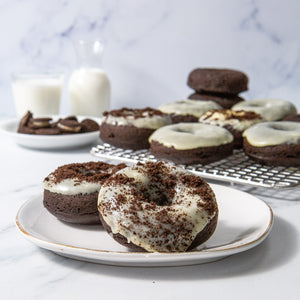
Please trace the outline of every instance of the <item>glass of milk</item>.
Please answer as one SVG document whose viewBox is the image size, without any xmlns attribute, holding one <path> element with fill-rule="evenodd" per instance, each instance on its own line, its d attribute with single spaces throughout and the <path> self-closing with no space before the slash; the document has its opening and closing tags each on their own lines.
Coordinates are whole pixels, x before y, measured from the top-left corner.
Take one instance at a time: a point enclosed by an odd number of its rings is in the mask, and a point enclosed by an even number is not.
<svg viewBox="0 0 300 300">
<path fill-rule="evenodd" d="M 101 63 L 104 47 L 103 42 L 99 40 L 89 41 L 80 40 L 75 46 L 79 61 L 79 67 L 72 72 L 68 86 L 71 114 L 78 115 L 101 117 L 104 111 L 109 110 L 110 106 L 110 82 L 105 70 L 101 67 Z"/>
<path fill-rule="evenodd" d="M 44 74 L 12 74 L 12 88 L 16 112 L 19 118 L 20 117 L 24 116 L 29 109 L 33 113 L 35 117 L 42 116 L 47 116 L 59 114 L 63 82 L 63 74 L 50 74 L 46 73 Z"/>
</svg>

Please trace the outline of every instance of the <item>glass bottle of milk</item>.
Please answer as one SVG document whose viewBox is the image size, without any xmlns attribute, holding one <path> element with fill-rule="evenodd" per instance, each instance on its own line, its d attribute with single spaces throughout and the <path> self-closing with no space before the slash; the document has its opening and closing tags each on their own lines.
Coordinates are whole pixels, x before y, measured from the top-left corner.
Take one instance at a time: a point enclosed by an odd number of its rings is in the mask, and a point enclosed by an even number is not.
<svg viewBox="0 0 300 300">
<path fill-rule="evenodd" d="M 81 61 L 81 67 L 75 70 L 71 75 L 68 86 L 71 114 L 78 115 L 101 117 L 104 111 L 110 109 L 110 83 L 107 75 L 101 67 L 101 63 L 104 47 L 102 41 L 86 41 L 80 40 L 77 45 L 76 48 L 78 56 Z"/>
</svg>

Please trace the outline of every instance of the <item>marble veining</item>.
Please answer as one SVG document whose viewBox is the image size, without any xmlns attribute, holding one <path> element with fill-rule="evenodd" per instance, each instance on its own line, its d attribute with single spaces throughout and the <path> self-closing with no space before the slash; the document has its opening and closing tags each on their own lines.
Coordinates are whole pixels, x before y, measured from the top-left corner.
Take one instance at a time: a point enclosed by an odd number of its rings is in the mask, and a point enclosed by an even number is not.
<svg viewBox="0 0 300 300">
<path fill-rule="evenodd" d="M 245 71 L 250 77 L 249 91 L 242 95 L 247 99 L 270 97 L 282 98 L 294 102 L 300 111 L 300 22 L 299 18 L 300 6 L 298 0 L 275 1 L 255 0 L 214 0 L 208 1 L 185 0 L 123 0 L 53 0 L 48 2 L 31 0 L 0 0 L 0 33 L 1 38 L 0 57 L 0 120 L 15 115 L 10 84 L 10 73 L 33 70 L 61 70 L 65 72 L 67 81 L 71 72 L 78 64 L 72 44 L 73 39 L 100 37 L 107 43 L 102 66 L 107 70 L 112 83 L 112 107 L 129 106 L 143 107 L 150 104 L 156 108 L 163 103 L 185 98 L 193 91 L 186 84 L 187 75 L 195 67 L 207 66 L 235 68 Z M 17 211 L 26 200 L 42 191 L 41 181 L 60 164 L 96 160 L 89 153 L 90 147 L 72 151 L 36 151 L 20 147 L 7 137 L 1 134 L 0 164 L 3 173 L 0 182 L 0 295 L 1 299 L 130 299 L 199 299 L 199 288 L 203 298 L 218 299 L 221 291 L 223 299 L 285 299 L 297 299 L 299 294 L 299 229 L 300 189 L 279 191 L 233 186 L 265 200 L 273 209 L 275 214 L 274 227 L 268 239 L 258 247 L 215 263 L 188 267 L 162 268 L 125 268 L 92 264 L 65 258 L 31 244 L 20 235 L 14 224 Z M 61 109 L 62 113 L 69 113 L 68 95 L 64 89 Z"/>
<path fill-rule="evenodd" d="M 201 66 L 228 67 L 245 71 L 250 77 L 249 91 L 243 94 L 246 99 L 266 97 L 276 97 L 292 101 L 300 109 L 300 65 L 300 41 L 298 37 L 300 26 L 298 19 L 299 6 L 297 0 L 289 0 L 285 2 L 256 0 L 239 1 L 235 0 L 224 2 L 220 0 L 206 1 L 181 1 L 177 0 L 149 1 L 119 1 L 115 0 L 109 1 L 52 0 L 50 6 L 45 7 L 41 1 L 1 1 L 0 24 L 3 33 L 0 54 L 1 71 L 0 75 L 1 115 L 15 115 L 10 84 L 10 76 L 12 72 L 34 70 L 60 70 L 65 72 L 67 82 L 71 71 L 79 65 L 71 42 L 83 38 L 100 37 L 107 43 L 103 62 L 112 82 L 112 108 L 128 105 L 142 107 L 150 104 L 157 107 L 164 102 L 183 98 L 192 92 L 186 85 L 187 74 L 194 68 Z M 66 114 L 69 110 L 68 93 L 64 89 L 61 111 Z"/>
</svg>

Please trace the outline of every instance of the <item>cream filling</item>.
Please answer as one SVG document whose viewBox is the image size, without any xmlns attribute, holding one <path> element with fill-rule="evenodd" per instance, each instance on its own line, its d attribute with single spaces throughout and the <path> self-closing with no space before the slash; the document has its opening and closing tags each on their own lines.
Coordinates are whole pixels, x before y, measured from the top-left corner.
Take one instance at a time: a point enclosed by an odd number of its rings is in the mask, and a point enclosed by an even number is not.
<svg viewBox="0 0 300 300">
<path fill-rule="evenodd" d="M 236 104 L 231 108 L 234 110 L 240 110 L 253 111 L 259 114 L 267 121 L 275 121 L 283 119 L 284 117 L 288 115 L 297 113 L 297 109 L 292 103 L 285 100 L 279 99 L 260 99 L 256 100 L 243 101 Z"/>
<path fill-rule="evenodd" d="M 215 214 L 211 216 L 203 209 L 197 207 L 197 202 L 206 202 L 198 195 L 192 195 L 188 194 L 189 190 L 184 184 L 178 181 L 175 190 L 175 195 L 172 200 L 171 211 L 168 212 L 168 217 L 175 223 L 182 221 L 189 230 L 189 234 L 182 234 L 176 232 L 176 228 L 170 224 L 161 222 L 159 216 L 160 212 L 169 208 L 166 206 L 156 206 L 155 210 L 149 210 L 147 202 L 140 202 L 142 208 L 135 211 L 139 221 L 138 223 L 132 222 L 131 216 L 128 212 L 132 212 L 134 200 L 132 193 L 132 187 L 129 183 L 121 186 L 111 186 L 107 183 L 100 189 L 98 200 L 98 208 L 101 213 L 104 220 L 110 227 L 114 234 L 119 233 L 127 238 L 127 242 L 131 242 L 145 249 L 150 252 L 186 251 L 189 246 L 196 236 L 207 224 L 211 220 Z M 142 173 L 138 168 L 134 168 L 128 167 L 116 173 L 123 174 L 141 183 L 142 185 L 147 186 L 149 182 L 149 178 Z M 119 206 L 117 199 L 118 194 L 126 196 L 126 202 L 122 204 L 122 208 L 113 210 Z M 179 179 L 181 175 L 186 174 L 186 171 L 182 171 L 178 168 L 174 169 L 170 169 L 169 174 L 175 174 Z M 153 234 L 153 228 L 157 228 L 161 226 L 159 234 Z M 112 209 L 108 212 L 105 205 L 108 203 Z M 214 200 L 214 194 L 211 189 L 211 194 Z"/>
<path fill-rule="evenodd" d="M 257 124 L 253 126 L 248 129 L 243 133 L 243 137 L 247 138 L 248 142 L 253 146 L 258 147 L 262 147 L 273 146 L 283 144 L 298 144 L 300 141 L 300 123 L 294 122 L 283 121 L 279 122 L 268 122 Z"/>
<path fill-rule="evenodd" d="M 214 112 L 211 116 L 207 118 L 206 114 L 199 118 L 199 122 L 205 124 L 209 124 L 222 127 L 227 126 L 229 126 L 238 131 L 242 132 L 251 126 L 257 123 L 262 122 L 262 119 L 255 119 L 247 120 L 249 119 L 241 120 L 234 118 L 226 119 L 225 115 L 219 112 Z"/>
<path fill-rule="evenodd" d="M 51 181 L 51 176 L 49 176 L 50 180 L 48 181 L 44 180 L 43 185 L 44 189 L 48 190 L 53 193 L 57 193 L 67 195 L 72 195 L 81 193 L 83 194 L 87 194 L 99 191 L 101 187 L 101 183 L 96 183 L 83 181 L 79 182 L 78 180 L 74 179 L 66 179 L 58 183 L 53 183 L 55 182 Z"/>
<path fill-rule="evenodd" d="M 217 146 L 227 144 L 233 142 L 233 135 L 227 130 L 221 127 L 210 125 L 198 123 L 179 123 L 177 124 L 171 125 L 163 127 L 155 131 L 149 138 L 149 142 L 156 141 L 163 145 L 167 147 L 173 147 L 178 150 L 182 150 L 193 149 L 201 147 L 206 147 Z"/>
<path fill-rule="evenodd" d="M 185 99 L 187 100 L 181 100 L 174 102 L 163 104 L 157 108 L 161 111 L 165 113 L 171 114 L 182 115 L 192 115 L 198 117 L 202 116 L 205 113 L 210 110 L 217 109 L 221 109 L 222 107 L 215 102 L 213 101 L 204 101 Z"/>
<path fill-rule="evenodd" d="M 160 116 L 158 115 L 150 116 L 146 113 L 144 118 L 134 118 L 134 116 L 133 115 L 129 115 L 125 117 L 116 117 L 109 115 L 105 118 L 103 122 L 108 124 L 125 126 L 132 125 L 136 127 L 141 128 L 156 129 L 166 125 L 168 125 L 172 123 L 170 117 L 168 116 Z"/>
</svg>

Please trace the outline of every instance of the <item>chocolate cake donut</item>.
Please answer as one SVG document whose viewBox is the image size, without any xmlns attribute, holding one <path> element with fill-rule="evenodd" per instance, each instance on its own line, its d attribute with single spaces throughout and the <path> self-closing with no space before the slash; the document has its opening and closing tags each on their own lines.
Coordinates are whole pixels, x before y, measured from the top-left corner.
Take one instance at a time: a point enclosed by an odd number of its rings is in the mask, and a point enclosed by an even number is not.
<svg viewBox="0 0 300 300">
<path fill-rule="evenodd" d="M 293 114 L 295 115 L 290 115 L 284 118 L 283 117 L 283 121 L 287 121 L 300 122 L 300 114 Z"/>
<path fill-rule="evenodd" d="M 43 182 L 44 190 L 44 198 L 43 203 L 45 208 L 52 214 L 60 220 L 71 223 L 86 224 L 98 224 L 100 223 L 97 206 L 98 193 L 104 181 L 115 172 L 125 167 L 125 164 L 114 165 L 103 162 L 89 162 L 85 163 L 76 163 L 65 165 L 59 167 L 45 178 Z"/>
<path fill-rule="evenodd" d="M 134 109 L 124 108 L 117 110 L 108 111 L 104 112 L 105 119 L 103 121 L 100 126 L 100 138 L 105 142 L 120 148 L 131 149 L 142 149 L 149 148 L 148 137 L 157 129 L 166 125 L 171 124 L 171 118 L 166 114 L 158 110 L 149 107 L 142 109 Z"/>
<path fill-rule="evenodd" d="M 160 252 L 182 252 L 190 250 L 203 243 L 210 238 L 216 228 L 218 216 L 218 208 L 214 193 L 208 184 L 201 178 L 187 171 L 169 164 L 148 162 L 147 163 L 125 168 L 111 176 L 109 181 L 105 182 L 99 193 L 98 208 L 103 225 L 116 241 L 127 247 L 137 251 Z"/>
<path fill-rule="evenodd" d="M 151 152 L 156 158 L 169 160 L 176 163 L 183 164 L 191 164 L 196 163 L 207 164 L 224 158 L 232 154 L 233 150 L 233 135 L 227 130 L 221 127 L 211 125 L 196 123 L 177 123 L 179 124 L 168 125 L 157 130 L 149 137 Z"/>
<path fill-rule="evenodd" d="M 244 101 L 244 98 L 241 97 L 237 95 L 225 94 L 207 93 L 201 93 L 197 92 L 192 94 L 187 98 L 195 100 L 208 101 L 208 100 L 216 102 L 218 104 L 224 108 L 229 109 L 234 105 L 238 103 L 239 102 Z"/>
<path fill-rule="evenodd" d="M 235 70 L 226 69 L 206 68 L 199 68 L 192 71 L 189 75 L 187 84 L 192 88 L 198 92 L 208 92 L 224 94 L 237 94 L 247 90 L 248 81 L 248 77 L 242 72 Z"/>
<path fill-rule="evenodd" d="M 256 100 L 252 100 L 241 102 L 237 104 L 232 107 L 233 110 L 238 110 L 253 111 L 259 114 L 267 121 L 276 121 L 281 120 L 287 116 L 296 114 L 297 110 L 295 106 L 290 102 L 285 100 L 279 99 L 258 99 Z"/>
<path fill-rule="evenodd" d="M 253 125 L 258 123 L 263 122 L 262 117 L 254 112 L 246 111 L 235 111 L 228 109 L 223 109 L 219 110 L 215 110 L 209 111 L 199 118 L 199 123 L 214 125 L 222 127 L 228 130 L 233 134 L 234 138 L 234 148 L 243 148 L 243 139 L 242 134 L 245 130 Z"/>
<path fill-rule="evenodd" d="M 199 117 L 208 111 L 214 109 L 219 109 L 222 107 L 213 101 L 199 101 L 188 99 L 185 100 L 180 100 L 173 102 L 166 103 L 161 105 L 158 109 L 164 113 L 169 114 L 172 119 L 172 123 L 189 122 L 198 122 Z"/>
<path fill-rule="evenodd" d="M 254 160 L 262 164 L 278 166 L 300 166 L 300 122 L 281 121 L 279 122 L 268 122 L 257 124 L 249 128 L 243 133 L 244 141 L 244 153 Z"/>
</svg>

